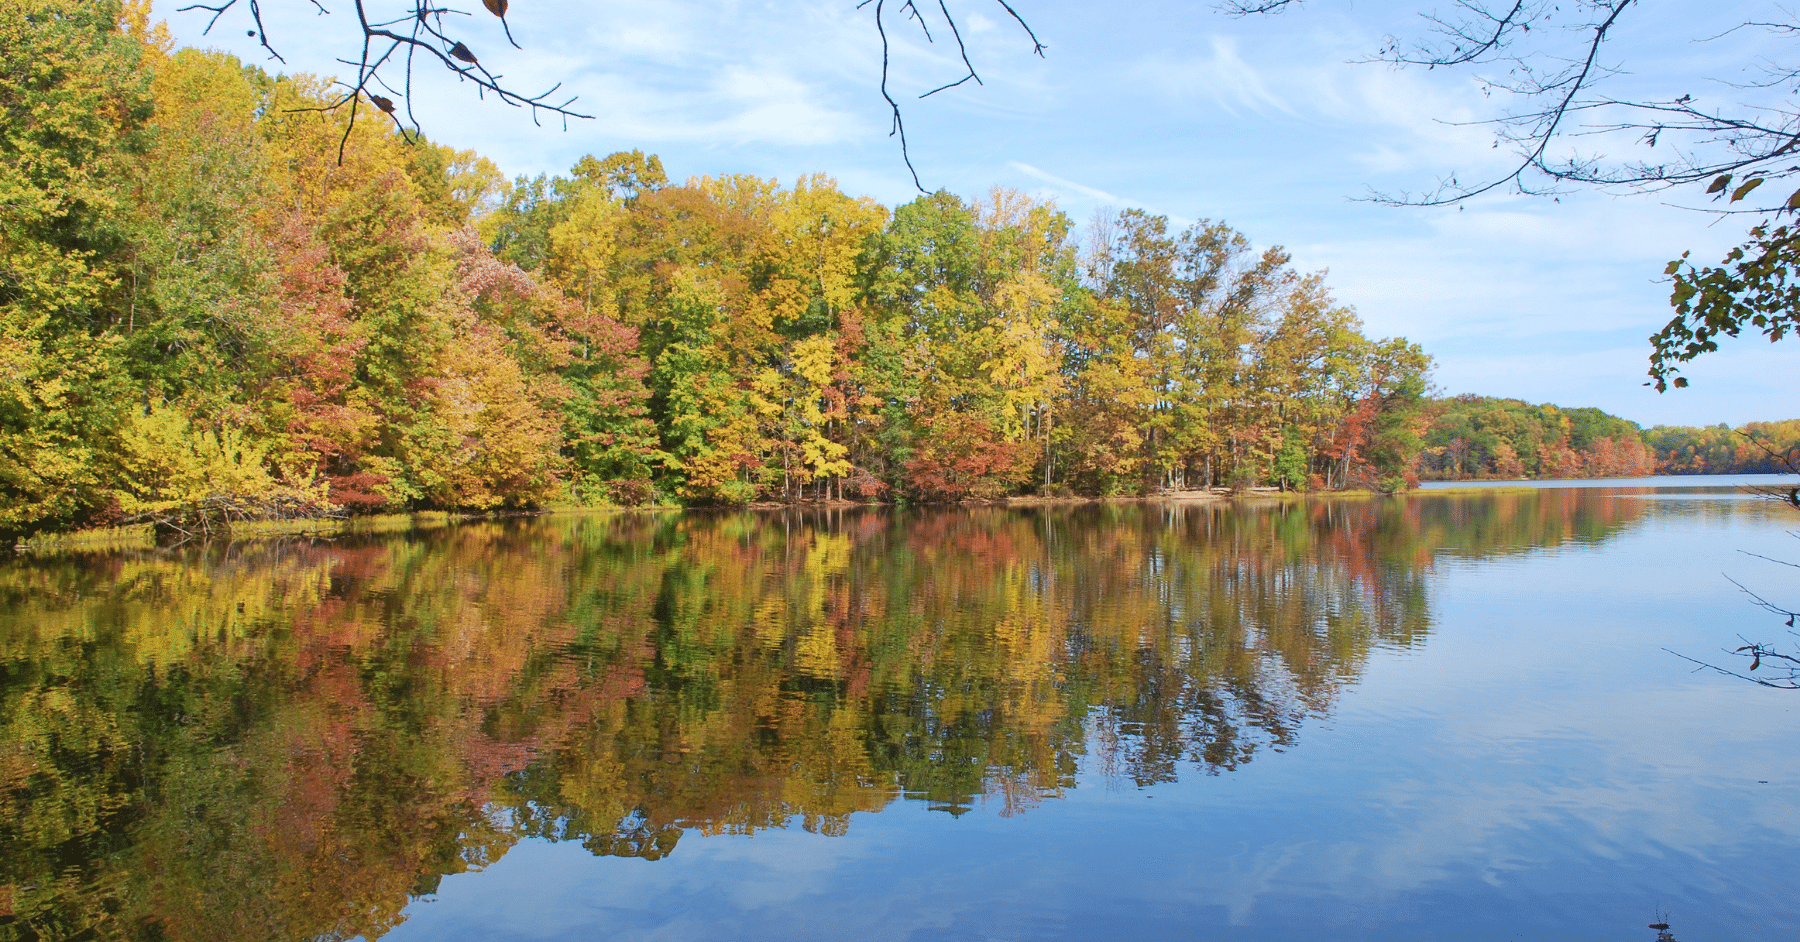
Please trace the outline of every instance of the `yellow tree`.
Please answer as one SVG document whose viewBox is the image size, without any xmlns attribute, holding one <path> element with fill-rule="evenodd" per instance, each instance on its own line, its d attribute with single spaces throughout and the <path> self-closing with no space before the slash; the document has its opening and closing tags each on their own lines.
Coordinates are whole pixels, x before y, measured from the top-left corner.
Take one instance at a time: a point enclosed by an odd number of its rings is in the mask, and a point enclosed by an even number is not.
<svg viewBox="0 0 1800 942">
<path fill-rule="evenodd" d="M 798 484 L 817 481 L 826 489 L 857 470 L 848 456 L 859 426 L 870 421 L 868 397 L 859 389 L 857 357 L 863 344 L 859 262 L 867 239 L 883 227 L 887 211 L 868 198 L 852 198 L 842 193 L 828 176 L 815 175 L 799 179 L 791 191 L 767 190 L 766 200 L 772 232 L 761 259 L 758 300 L 769 308 L 783 347 L 779 360 L 786 384 L 782 427 L 774 432 L 781 440 L 783 493 L 787 495 L 796 455 L 800 460 Z"/>
</svg>

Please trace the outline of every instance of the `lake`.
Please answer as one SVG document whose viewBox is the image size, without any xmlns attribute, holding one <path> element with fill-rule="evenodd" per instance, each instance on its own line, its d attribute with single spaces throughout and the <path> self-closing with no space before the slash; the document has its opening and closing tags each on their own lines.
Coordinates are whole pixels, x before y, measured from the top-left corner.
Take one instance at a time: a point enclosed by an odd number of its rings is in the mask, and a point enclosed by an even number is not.
<svg viewBox="0 0 1800 942">
<path fill-rule="evenodd" d="M 1800 925 L 1800 696 L 1697 669 L 1674 653 L 1744 669 L 1726 650 L 1749 640 L 1800 644 L 1730 581 L 1795 608 L 1800 512 L 1744 492 L 1738 479 L 1678 478 L 1565 486 L 1432 488 L 1399 498 L 766 512 L 619 513 L 449 524 L 336 538 L 22 557 L 0 564 L 0 939 L 1263 940 L 1645 940 L 1664 913 L 1682 942 L 1792 938 Z"/>
</svg>

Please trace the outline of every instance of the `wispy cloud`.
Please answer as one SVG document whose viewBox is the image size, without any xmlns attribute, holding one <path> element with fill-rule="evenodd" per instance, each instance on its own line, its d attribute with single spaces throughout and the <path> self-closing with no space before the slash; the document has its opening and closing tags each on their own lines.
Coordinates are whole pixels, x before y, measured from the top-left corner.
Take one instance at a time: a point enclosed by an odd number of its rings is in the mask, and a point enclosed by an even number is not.
<svg viewBox="0 0 1800 942">
<path fill-rule="evenodd" d="M 1048 184 L 1049 195 L 1058 199 L 1059 204 L 1086 203 L 1096 210 L 1105 207 L 1117 208 L 1121 207 L 1136 208 L 1166 216 L 1173 225 L 1179 228 L 1190 225 L 1194 220 L 1179 215 L 1162 212 L 1142 201 L 1126 196 L 1122 196 L 1052 174 L 1034 166 L 1016 160 L 1007 162 L 1006 167 Z M 1068 199 L 1072 195 L 1078 199 Z"/>
<path fill-rule="evenodd" d="M 1072 191 L 1107 204 L 1130 204 L 1135 205 L 1135 201 L 1127 200 L 1103 190 L 1089 186 L 1051 174 L 1031 165 L 1017 161 L 1008 161 L 1007 166 L 1057 187 Z"/>
<path fill-rule="evenodd" d="M 1228 36 L 1214 35 L 1210 37 L 1210 53 L 1179 59 L 1159 55 L 1144 61 L 1133 70 L 1136 75 L 1168 96 L 1179 99 L 1208 98 L 1236 117 L 1240 108 L 1263 115 L 1272 110 L 1294 116 L 1294 109 L 1270 89 L 1262 74 L 1239 54 L 1237 39 Z"/>
</svg>

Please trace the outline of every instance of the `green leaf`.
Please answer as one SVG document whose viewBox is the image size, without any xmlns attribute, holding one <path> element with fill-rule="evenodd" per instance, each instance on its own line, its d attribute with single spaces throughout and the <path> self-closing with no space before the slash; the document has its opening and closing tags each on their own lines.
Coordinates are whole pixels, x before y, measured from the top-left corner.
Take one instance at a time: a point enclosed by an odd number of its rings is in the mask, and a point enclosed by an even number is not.
<svg viewBox="0 0 1800 942">
<path fill-rule="evenodd" d="M 1723 190 L 1729 185 L 1732 178 L 1732 174 L 1722 174 L 1713 180 L 1706 191 L 1709 194 L 1717 193 Z"/>
<path fill-rule="evenodd" d="M 1746 181 L 1733 191 L 1730 197 L 1731 202 L 1741 201 L 1751 192 L 1763 183 L 1765 178 L 1759 177 L 1754 177 Z"/>
</svg>

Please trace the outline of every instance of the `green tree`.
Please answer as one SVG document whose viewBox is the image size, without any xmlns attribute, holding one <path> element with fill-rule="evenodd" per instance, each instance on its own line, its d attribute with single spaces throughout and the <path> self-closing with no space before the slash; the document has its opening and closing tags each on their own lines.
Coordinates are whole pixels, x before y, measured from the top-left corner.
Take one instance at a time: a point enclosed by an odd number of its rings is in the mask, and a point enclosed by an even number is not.
<svg viewBox="0 0 1800 942">
<path fill-rule="evenodd" d="M 148 71 L 142 67 L 143 46 L 120 31 L 121 7 L 116 1 L 23 0 L 0 9 L 0 389 L 0 529 L 11 532 L 76 523 L 96 513 L 102 458 L 132 396 L 121 365 L 120 320 L 129 321 L 133 283 L 118 258 L 128 238 L 121 182 L 149 140 L 145 125 L 152 109 Z"/>
</svg>

